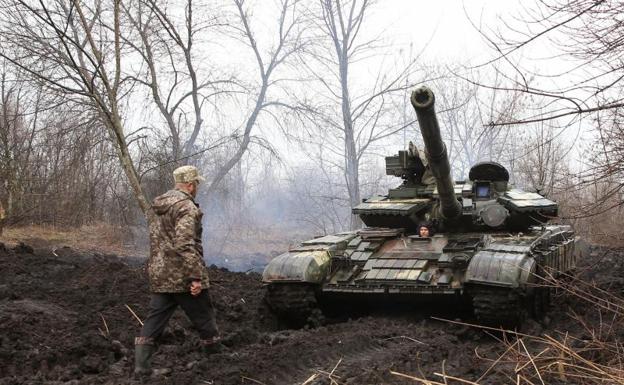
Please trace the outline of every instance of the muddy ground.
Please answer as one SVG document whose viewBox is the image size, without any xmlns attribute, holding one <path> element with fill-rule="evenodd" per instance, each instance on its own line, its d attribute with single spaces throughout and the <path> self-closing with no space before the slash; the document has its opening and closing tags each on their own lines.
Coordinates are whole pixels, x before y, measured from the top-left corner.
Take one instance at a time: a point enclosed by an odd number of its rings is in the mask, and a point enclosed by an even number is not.
<svg viewBox="0 0 624 385">
<path fill-rule="evenodd" d="M 428 314 L 412 309 L 397 309 L 390 314 L 380 313 L 355 316 L 351 319 L 331 319 L 327 325 L 315 328 L 290 329 L 279 323 L 265 307 L 259 274 L 238 274 L 211 266 L 212 294 L 218 313 L 218 322 L 230 350 L 206 357 L 197 350 L 197 335 L 179 310 L 172 320 L 154 361 L 155 367 L 168 367 L 173 370 L 168 376 L 152 379 L 146 383 L 160 384 L 302 384 L 315 375 L 307 384 L 331 384 L 326 372 L 334 370 L 333 377 L 339 384 L 415 384 L 419 382 L 395 375 L 390 371 L 441 380 L 433 374 L 444 370 L 447 374 L 471 380 L 479 378 L 491 364 L 483 357 L 496 358 L 505 347 L 496 339 L 502 336 L 470 327 L 431 319 Z M 0 384 L 135 384 L 130 374 L 133 366 L 133 339 L 139 330 L 139 324 L 128 307 L 141 318 L 145 317 L 149 298 L 146 279 L 140 261 L 94 253 L 79 253 L 67 248 L 55 249 L 33 249 L 25 245 L 9 248 L 0 244 Z M 553 308 L 544 323 L 530 322 L 525 330 L 536 335 L 559 335 L 566 332 L 588 338 L 584 329 L 598 329 L 604 320 L 595 308 L 572 296 L 562 294 L 554 298 Z M 581 262 L 580 275 L 612 294 L 619 295 L 624 287 L 624 251 L 595 249 L 591 256 Z M 515 383 L 513 370 L 497 369 L 489 372 L 479 383 L 484 384 Z M 609 338 L 615 339 L 624 334 L 624 326 L 618 323 L 611 327 Z M 575 318 L 581 318 L 588 324 L 583 328 Z"/>
</svg>

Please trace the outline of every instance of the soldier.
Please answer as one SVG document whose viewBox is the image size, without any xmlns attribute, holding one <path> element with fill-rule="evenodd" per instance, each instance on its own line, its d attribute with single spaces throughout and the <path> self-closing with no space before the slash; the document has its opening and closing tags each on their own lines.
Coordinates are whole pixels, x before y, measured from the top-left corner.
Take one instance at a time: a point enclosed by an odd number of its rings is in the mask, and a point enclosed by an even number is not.
<svg viewBox="0 0 624 385">
<path fill-rule="evenodd" d="M 223 350 L 215 320 L 215 313 L 208 289 L 208 272 L 203 259 L 202 236 L 202 212 L 194 199 L 199 183 L 203 180 L 195 166 L 182 166 L 173 171 L 175 188 L 154 199 L 153 208 L 158 217 L 150 227 L 150 255 L 147 267 L 151 291 L 150 310 L 139 337 L 135 338 L 135 375 L 142 376 L 152 374 L 151 357 L 155 351 L 157 342 L 178 305 L 180 306 L 199 332 L 201 343 L 206 353 L 213 353 Z"/>
</svg>

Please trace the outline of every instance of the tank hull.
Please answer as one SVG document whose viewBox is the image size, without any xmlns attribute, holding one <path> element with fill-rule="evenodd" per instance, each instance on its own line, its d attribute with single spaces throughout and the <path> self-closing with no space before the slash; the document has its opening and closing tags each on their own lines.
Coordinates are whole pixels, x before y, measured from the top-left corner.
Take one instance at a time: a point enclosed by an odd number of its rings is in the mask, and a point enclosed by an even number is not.
<svg viewBox="0 0 624 385">
<path fill-rule="evenodd" d="M 578 251 L 575 246 L 576 240 L 569 226 L 552 225 L 533 229 L 526 233 L 456 233 L 440 234 L 427 238 L 401 234 L 399 230 L 379 228 L 338 234 L 309 241 L 273 260 L 265 270 L 263 280 L 270 287 L 267 298 L 279 315 L 306 320 L 307 314 L 328 304 L 362 302 L 378 303 L 395 302 L 420 304 L 425 303 L 453 302 L 472 304 L 476 318 L 484 323 L 514 324 L 528 315 L 539 316 L 544 311 L 535 307 L 543 305 L 541 278 L 546 273 L 555 275 L 575 268 Z M 300 291 L 303 286 L 307 294 L 285 295 L 289 288 Z M 305 305 L 300 304 L 298 298 L 304 298 Z"/>
</svg>

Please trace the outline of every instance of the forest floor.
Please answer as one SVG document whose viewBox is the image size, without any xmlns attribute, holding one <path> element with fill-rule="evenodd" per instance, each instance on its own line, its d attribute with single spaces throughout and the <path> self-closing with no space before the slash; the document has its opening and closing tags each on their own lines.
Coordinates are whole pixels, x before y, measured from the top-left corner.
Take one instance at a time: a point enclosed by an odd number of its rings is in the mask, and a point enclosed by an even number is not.
<svg viewBox="0 0 624 385">
<path fill-rule="evenodd" d="M 620 297 L 624 288 L 624 250 L 594 249 L 590 257 L 580 261 L 579 276 L 593 286 L 579 292 L 562 290 L 553 299 L 553 307 L 544 323 L 529 321 L 523 330 L 527 335 L 489 331 L 459 323 L 438 320 L 414 309 L 333 319 L 322 327 L 290 329 L 279 323 L 264 305 L 262 285 L 258 274 L 235 273 L 214 267 L 210 267 L 212 296 L 216 306 L 218 320 L 228 351 L 207 357 L 198 351 L 198 336 L 180 310 L 174 314 L 154 360 L 154 366 L 172 368 L 170 375 L 147 380 L 152 384 L 421 384 L 416 378 L 426 378 L 448 384 L 468 383 L 441 378 L 441 374 L 484 384 L 549 383 L 620 383 L 622 357 L 619 342 L 624 334 L 624 324 L 619 316 Z M 146 316 L 149 295 L 141 260 L 94 252 L 77 251 L 73 249 L 0 244 L 0 384 L 133 384 L 133 339 L 141 327 L 132 312 L 142 319 Z M 573 369 L 588 366 L 592 371 Z"/>
<path fill-rule="evenodd" d="M 122 256 L 145 257 L 149 253 L 148 236 L 144 227 L 138 226 L 116 226 L 100 222 L 72 228 L 48 225 L 24 225 L 7 227 L 0 238 L 0 242 L 15 244 L 22 242 L 36 248 L 67 246 L 79 252 L 98 252 L 104 254 L 113 254 Z M 295 229 L 287 224 L 272 226 L 267 225 L 257 226 L 238 226 L 234 232 L 231 228 L 205 231 L 210 237 L 204 237 L 204 254 L 209 263 L 224 266 L 233 271 L 262 271 L 265 265 L 275 256 L 304 240 L 318 235 Z"/>
<path fill-rule="evenodd" d="M 138 226 L 115 226 L 101 222 L 71 228 L 49 225 L 26 225 L 5 227 L 0 241 L 13 245 L 21 242 L 36 248 L 67 246 L 78 251 L 95 252 L 128 256 L 145 256 L 148 249 L 147 234 Z"/>
</svg>

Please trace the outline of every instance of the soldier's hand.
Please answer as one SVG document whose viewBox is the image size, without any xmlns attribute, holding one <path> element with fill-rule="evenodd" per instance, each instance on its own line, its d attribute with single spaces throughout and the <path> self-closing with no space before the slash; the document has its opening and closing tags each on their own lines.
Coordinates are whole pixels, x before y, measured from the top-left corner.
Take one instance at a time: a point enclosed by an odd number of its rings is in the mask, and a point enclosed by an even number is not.
<svg viewBox="0 0 624 385">
<path fill-rule="evenodd" d="M 190 287 L 190 289 L 191 295 L 196 296 L 200 294 L 202 289 L 201 281 L 192 281 Z"/>
</svg>

